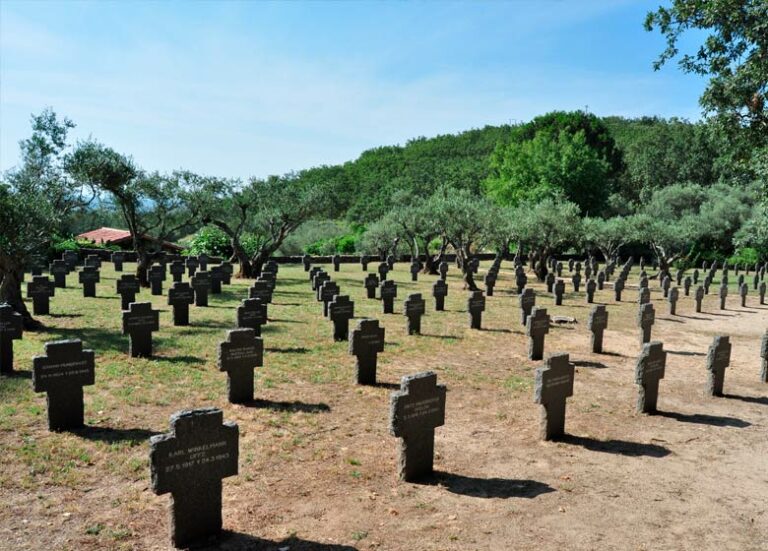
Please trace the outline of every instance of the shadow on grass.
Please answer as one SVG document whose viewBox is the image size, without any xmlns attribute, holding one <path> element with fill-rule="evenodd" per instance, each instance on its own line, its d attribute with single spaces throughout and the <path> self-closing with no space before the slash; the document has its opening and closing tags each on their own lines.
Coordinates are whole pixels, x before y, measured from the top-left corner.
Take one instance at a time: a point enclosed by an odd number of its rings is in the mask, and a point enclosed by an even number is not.
<svg viewBox="0 0 768 551">
<path fill-rule="evenodd" d="M 662 417 L 673 419 L 680 422 L 692 423 L 723 427 L 728 427 L 745 428 L 752 424 L 734 417 L 716 416 L 704 414 L 684 414 L 676 412 L 657 411 L 655 415 Z"/>
<path fill-rule="evenodd" d="M 268 322 L 285 323 L 305 324 L 307 323 L 306 321 L 296 320 L 286 319 L 272 318 L 268 318 Z"/>
<path fill-rule="evenodd" d="M 77 339 L 83 341 L 84 348 L 93 349 L 98 353 L 108 350 L 123 352 L 127 352 L 128 348 L 128 336 L 123 336 L 119 330 L 114 330 L 98 328 L 91 328 L 87 327 L 81 328 L 47 327 L 42 331 L 51 335 L 50 341 L 59 340 Z"/>
<path fill-rule="evenodd" d="M 768 397 L 760 397 L 746 396 L 731 394 L 724 394 L 723 397 L 725 398 L 739 400 L 744 402 L 764 405 L 768 405 Z"/>
<path fill-rule="evenodd" d="M 323 413 L 330 412 L 331 408 L 326 403 L 311 404 L 298 401 L 289 402 L 275 401 L 259 399 L 254 400 L 243 404 L 242 406 L 259 409 L 269 409 L 274 411 L 293 412 L 316 413 Z"/>
<path fill-rule="evenodd" d="M 134 445 L 143 443 L 151 437 L 161 433 L 145 429 L 124 429 L 105 427 L 91 426 L 87 426 L 82 428 L 73 430 L 72 433 L 90 441 L 99 441 L 108 443 L 119 442 L 129 442 Z"/>
<path fill-rule="evenodd" d="M 590 451 L 637 457 L 644 456 L 659 458 L 669 455 L 671 452 L 665 447 L 653 444 L 647 444 L 613 439 L 604 441 L 588 437 L 578 436 L 566 434 L 555 441 L 567 444 L 580 446 Z"/>
<path fill-rule="evenodd" d="M 500 328 L 482 328 L 479 330 L 486 332 L 491 332 L 508 333 L 512 333 L 512 330 L 508 329 Z"/>
<path fill-rule="evenodd" d="M 267 540 L 239 532 L 223 530 L 215 543 L 207 544 L 200 544 L 193 547 L 196 551 L 245 550 L 275 551 L 283 549 L 294 551 L 359 551 L 355 547 L 337 544 L 326 544 L 302 539 L 292 536 L 280 541 Z"/>
<path fill-rule="evenodd" d="M 272 305 L 275 306 L 302 306 L 302 304 L 300 303 L 285 303 L 279 302 L 281 303 L 275 302 L 273 302 Z"/>
<path fill-rule="evenodd" d="M 442 339 L 457 340 L 461 340 L 464 338 L 461 336 L 446 335 L 426 334 L 421 334 L 422 337 L 433 338 Z"/>
<path fill-rule="evenodd" d="M 525 480 L 494 478 L 486 478 L 470 477 L 462 475 L 437 471 L 432 475 L 415 483 L 425 485 L 432 485 L 444 487 L 451 493 L 473 497 L 484 498 L 526 498 L 531 499 L 543 494 L 557 491 L 547 484 L 532 480 Z"/>
<path fill-rule="evenodd" d="M 157 361 L 174 364 L 180 363 L 195 364 L 202 364 L 206 362 L 206 360 L 202 358 L 195 356 L 190 355 L 172 356 L 165 356 L 153 355 L 151 359 Z"/>
<path fill-rule="evenodd" d="M 48 314 L 47 317 L 56 318 L 76 318 L 83 317 L 83 314 L 63 314 L 59 313 L 61 314 Z"/>
<path fill-rule="evenodd" d="M 4 373 L 0 374 L 0 378 L 1 377 L 12 379 L 31 379 L 32 375 L 31 371 L 27 370 L 15 370 L 8 373 Z"/>
<path fill-rule="evenodd" d="M 374 383 L 366 385 L 364 386 L 370 386 L 379 388 L 383 388 L 393 390 L 399 390 L 401 387 L 401 385 L 397 383 L 383 382 L 378 381 Z"/>
<path fill-rule="evenodd" d="M 601 369 L 609 367 L 600 362 L 582 360 L 580 361 L 575 361 L 571 362 L 574 366 L 579 367 L 597 368 Z"/>
<path fill-rule="evenodd" d="M 678 317 L 694 320 L 701 321 L 707 321 L 707 318 L 700 317 L 694 316 L 689 316 L 678 314 Z"/>
<path fill-rule="evenodd" d="M 666 350 L 667 353 L 675 355 L 688 356 L 705 356 L 706 354 L 704 353 L 692 351 L 684 351 Z"/>
<path fill-rule="evenodd" d="M 207 320 L 205 321 L 197 321 L 188 327 L 215 328 L 232 329 L 236 329 L 235 324 L 236 325 L 234 321 L 230 323 Z"/>
<path fill-rule="evenodd" d="M 278 347 L 267 347 L 264 351 L 271 352 L 281 353 L 298 354 L 302 354 L 309 353 L 310 349 L 303 347 L 286 347 L 282 348 Z"/>
</svg>

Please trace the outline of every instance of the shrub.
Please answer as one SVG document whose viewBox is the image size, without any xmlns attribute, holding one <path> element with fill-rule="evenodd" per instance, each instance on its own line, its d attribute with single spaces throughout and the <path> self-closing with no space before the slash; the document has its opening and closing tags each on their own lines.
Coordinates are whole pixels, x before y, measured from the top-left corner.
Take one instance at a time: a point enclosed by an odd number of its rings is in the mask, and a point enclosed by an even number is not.
<svg viewBox="0 0 768 551">
<path fill-rule="evenodd" d="M 211 256 L 228 257 L 232 254 L 229 237 L 221 230 L 213 226 L 205 226 L 199 230 L 192 238 L 185 253 L 193 255 L 206 254 Z"/>
</svg>

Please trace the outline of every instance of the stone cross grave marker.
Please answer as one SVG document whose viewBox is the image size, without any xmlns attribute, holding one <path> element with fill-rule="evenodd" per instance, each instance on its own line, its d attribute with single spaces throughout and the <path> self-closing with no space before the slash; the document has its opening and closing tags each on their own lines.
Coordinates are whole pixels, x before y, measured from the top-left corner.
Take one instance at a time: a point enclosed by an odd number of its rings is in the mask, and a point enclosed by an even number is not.
<svg viewBox="0 0 768 551">
<path fill-rule="evenodd" d="M 748 295 L 749 289 L 748 284 L 746 283 L 742 283 L 739 288 L 739 293 L 741 301 L 741 305 L 742 307 L 746 307 L 746 299 Z"/>
<path fill-rule="evenodd" d="M 129 309 L 122 312 L 123 331 L 123 335 L 129 335 L 130 344 L 129 347 L 129 357 L 152 357 L 152 332 L 159 330 L 159 311 L 152 309 L 152 303 L 148 302 L 138 303 L 134 302 L 129 305 Z"/>
<path fill-rule="evenodd" d="M 111 260 L 113 264 L 115 272 L 123 272 L 123 265 L 125 257 L 124 252 L 113 252 L 111 255 Z"/>
<path fill-rule="evenodd" d="M 443 261 L 439 263 L 438 270 L 440 277 L 440 279 L 444 281 L 447 279 L 447 275 L 449 267 L 447 262 Z"/>
<path fill-rule="evenodd" d="M 79 263 L 79 254 L 75 251 L 68 250 L 63 252 L 61 260 L 64 262 L 67 267 L 67 272 L 75 270 Z"/>
<path fill-rule="evenodd" d="M 379 326 L 378 320 L 372 319 L 363 319 L 358 321 L 357 327 L 352 332 L 349 338 L 349 354 L 356 356 L 356 375 L 358 384 L 372 385 L 376 383 L 377 354 L 384 351 L 385 335 L 385 329 Z"/>
<path fill-rule="evenodd" d="M 175 547 L 186 547 L 220 533 L 222 525 L 222 479 L 238 474 L 238 426 L 233 423 L 223 423 L 223 412 L 215 408 L 178 411 L 170 417 L 171 433 L 150 437 L 151 487 L 157 495 L 172 493 L 171 524 L 171 540 Z"/>
<path fill-rule="evenodd" d="M 653 305 L 649 303 L 641 304 L 638 310 L 637 322 L 641 330 L 641 334 L 640 339 L 641 345 L 650 342 L 652 327 L 655 321 L 655 311 Z"/>
<path fill-rule="evenodd" d="M 191 277 L 190 281 L 195 293 L 195 305 L 199 307 L 208 307 L 208 299 L 211 283 L 210 273 L 206 271 L 202 271 L 197 272 Z"/>
<path fill-rule="evenodd" d="M 333 323 L 334 327 L 334 332 L 333 336 L 335 341 L 347 341 L 349 333 L 349 320 L 354 317 L 354 303 L 348 295 L 342 295 L 336 294 L 332 299 L 328 305 L 328 316 Z"/>
<path fill-rule="evenodd" d="M 562 262 L 557 262 L 555 266 L 556 270 L 557 278 L 562 277 L 563 266 Z"/>
<path fill-rule="evenodd" d="M 84 350 L 81 340 L 62 340 L 64 341 L 46 342 L 45 347 L 45 356 L 34 356 L 32 379 L 34 392 L 47 392 L 48 425 L 50 431 L 59 431 L 79 428 L 84 425 L 83 385 L 94 385 L 95 373 L 94 351 Z"/>
<path fill-rule="evenodd" d="M 444 425 L 446 389 L 444 385 L 437 385 L 437 375 L 433 372 L 423 372 L 401 378 L 401 390 L 391 394 L 390 405 L 390 433 L 400 439 L 398 469 L 400 480 L 413 481 L 432 473 L 433 469 L 435 428 Z"/>
<path fill-rule="evenodd" d="M 7 303 L 2 303 L 0 306 L 0 374 L 9 374 L 13 372 L 13 340 L 21 339 L 23 334 L 23 319 L 22 315 L 18 313 Z"/>
<path fill-rule="evenodd" d="M 404 303 L 404 314 L 407 319 L 407 331 L 408 335 L 419 334 L 421 333 L 421 318 L 425 312 L 425 302 L 420 293 L 413 293 L 408 296 Z"/>
<path fill-rule="evenodd" d="M 668 276 L 664 276 L 662 280 L 663 297 L 666 298 L 668 297 L 668 293 L 671 286 L 671 278 Z"/>
<path fill-rule="evenodd" d="M 712 278 L 708 275 L 704 277 L 703 283 L 703 287 L 706 295 L 710 294 L 709 293 L 709 288 L 712 282 Z"/>
<path fill-rule="evenodd" d="M 222 284 L 226 276 L 225 275 L 220 265 L 216 266 L 212 266 L 209 272 L 211 285 L 210 292 L 212 294 L 221 294 L 222 290 Z"/>
<path fill-rule="evenodd" d="M 588 327 L 591 332 L 592 353 L 602 353 L 603 345 L 603 339 L 604 331 L 607 327 L 608 321 L 608 312 L 605 305 L 597 305 L 591 309 L 588 320 Z"/>
<path fill-rule="evenodd" d="M 638 291 L 638 302 L 640 305 L 650 303 L 651 297 L 650 289 L 646 287 L 641 287 Z"/>
<path fill-rule="evenodd" d="M 435 311 L 444 311 L 444 307 L 445 299 L 448 293 L 448 287 L 446 282 L 442 279 L 438 279 L 433 285 L 432 293 L 435 300 Z"/>
<path fill-rule="evenodd" d="M 96 285 L 100 280 L 100 276 L 99 269 L 93 266 L 85 266 L 79 273 L 79 281 L 83 286 L 83 297 L 96 297 Z"/>
<path fill-rule="evenodd" d="M 543 356 L 545 336 L 549 331 L 550 317 L 547 312 L 547 308 L 534 307 L 527 321 L 526 329 L 526 333 L 529 338 L 529 343 L 528 356 L 530 360 L 541 360 Z"/>
<path fill-rule="evenodd" d="M 707 388 L 707 394 L 713 396 L 723 396 L 723 389 L 725 370 L 730 365 L 731 351 L 732 347 L 728 336 L 716 336 L 709 348 L 706 361 L 706 366 L 709 373 Z"/>
<path fill-rule="evenodd" d="M 188 272 L 189 278 L 192 278 L 196 273 L 200 265 L 198 259 L 195 257 L 188 257 L 185 262 Z"/>
<path fill-rule="evenodd" d="M 418 275 L 422 267 L 421 262 L 417 260 L 413 260 L 410 265 L 411 281 L 418 281 Z"/>
<path fill-rule="evenodd" d="M 656 341 L 643 344 L 642 351 L 636 363 L 635 376 L 635 382 L 639 386 L 636 410 L 640 413 L 655 413 L 657 410 L 657 404 L 659 384 L 660 379 L 664 378 L 667 353 L 663 349 L 663 343 Z"/>
<path fill-rule="evenodd" d="M 767 329 L 762 338 L 761 345 L 760 353 L 761 361 L 761 373 L 760 380 L 764 383 L 768 383 L 768 331 Z"/>
<path fill-rule="evenodd" d="M 536 298 L 535 291 L 531 288 L 525 288 L 522 294 L 518 295 L 518 301 L 521 314 L 520 318 L 521 320 L 521 324 L 525 326 L 527 322 L 527 319 L 536 303 Z"/>
<path fill-rule="evenodd" d="M 172 306 L 173 314 L 173 326 L 189 326 L 189 306 L 194 303 L 195 298 L 195 294 L 194 290 L 188 282 L 174 282 L 168 292 L 168 305 Z"/>
<path fill-rule="evenodd" d="M 486 290 L 486 296 L 493 296 L 494 289 L 497 279 L 497 273 L 489 271 L 484 277 L 484 283 Z"/>
<path fill-rule="evenodd" d="M 366 255 L 362 255 L 360 256 L 360 260 L 361 270 L 366 273 L 368 269 L 368 265 L 370 261 L 369 257 Z"/>
<path fill-rule="evenodd" d="M 267 282 L 261 279 L 256 279 L 249 289 L 249 298 L 257 298 L 265 304 L 271 303 L 272 299 L 272 293 Z M 330 276 L 324 274 L 326 278 Z M 323 280 L 327 282 L 327 278 Z"/>
<path fill-rule="evenodd" d="M 676 273 L 676 284 L 678 287 L 682 285 L 683 276 L 683 272 L 682 270 L 678 270 Z"/>
<path fill-rule="evenodd" d="M 261 337 L 257 337 L 253 329 L 247 328 L 241 328 L 227 331 L 227 340 L 220 343 L 218 350 L 218 367 L 220 371 L 227 372 L 228 378 L 228 399 L 230 403 L 246 403 L 254 400 L 254 368 L 263 366 L 263 341 Z"/>
<path fill-rule="evenodd" d="M 306 254 L 302 256 L 302 262 L 305 273 L 310 271 L 311 263 L 311 259 L 310 255 Z"/>
<path fill-rule="evenodd" d="M 758 273 L 755 273 L 755 274 L 752 281 L 753 281 L 753 289 L 756 290 L 758 289 L 759 281 L 760 283 L 760 278 Z"/>
<path fill-rule="evenodd" d="M 599 271 L 597 275 L 597 289 L 599 290 L 603 290 L 605 281 L 606 281 L 606 275 L 605 271 Z"/>
<path fill-rule="evenodd" d="M 148 270 L 148 277 L 151 287 L 151 295 L 156 296 L 162 296 L 163 292 L 163 282 L 166 278 L 166 274 L 165 267 L 161 264 L 155 264 Z"/>
<path fill-rule="evenodd" d="M 722 283 L 719 289 L 720 310 L 725 310 L 726 303 L 726 299 L 728 295 L 728 287 L 726 283 Z"/>
<path fill-rule="evenodd" d="M 761 282 L 758 290 L 759 296 L 759 301 L 760 305 L 764 305 L 765 303 L 766 289 L 767 286 L 765 281 L 764 281 L 762 282 Z"/>
<path fill-rule="evenodd" d="M 178 260 L 172 262 L 169 267 L 169 271 L 172 277 L 173 282 L 181 282 L 185 271 L 184 261 Z"/>
<path fill-rule="evenodd" d="M 679 299 L 679 291 L 677 287 L 672 287 L 669 292 L 668 296 L 669 310 L 669 315 L 676 315 L 676 306 Z"/>
<path fill-rule="evenodd" d="M 472 291 L 468 299 L 467 307 L 470 320 L 470 329 L 481 329 L 482 323 L 482 314 L 485 309 L 485 296 L 481 290 L 475 290 L 477 291 Z"/>
<path fill-rule="evenodd" d="M 331 280 L 330 275 L 322 270 L 317 272 L 316 272 L 312 280 L 312 289 L 317 293 L 324 282 Z"/>
<path fill-rule="evenodd" d="M 206 271 L 208 270 L 208 266 L 210 259 L 207 254 L 202 254 L 198 255 L 197 260 L 198 260 L 199 268 L 202 271 Z"/>
<path fill-rule="evenodd" d="M 46 276 L 39 275 L 33 277 L 31 281 L 27 283 L 27 297 L 33 299 L 33 313 L 36 315 L 49 315 L 50 298 L 55 295 L 55 284 Z"/>
<path fill-rule="evenodd" d="M 516 290 L 518 295 L 522 293 L 524 288 L 527 284 L 527 277 L 524 271 L 520 270 L 516 275 L 515 279 L 516 283 Z"/>
<path fill-rule="evenodd" d="M 248 328 L 254 331 L 255 336 L 261 336 L 261 326 L 267 323 L 268 308 L 266 303 L 257 298 L 243 299 L 237 309 L 237 328 Z"/>
<path fill-rule="evenodd" d="M 534 401 L 542 406 L 540 421 L 540 435 L 543 440 L 551 440 L 565 435 L 565 425 L 566 403 L 567 398 L 573 395 L 574 376 L 575 372 L 574 366 L 570 363 L 568 354 L 555 354 L 548 358 L 545 366 L 536 370 L 535 375 Z"/>
<path fill-rule="evenodd" d="M 693 282 L 692 278 L 690 276 L 686 276 L 683 282 L 684 288 L 684 295 L 686 296 L 690 296 L 690 292 L 691 286 Z"/>
<path fill-rule="evenodd" d="M 134 274 L 123 274 L 116 282 L 116 291 L 121 297 L 121 310 L 128 310 L 130 303 L 135 302 L 136 298 L 136 294 L 140 291 L 140 283 Z"/>
<path fill-rule="evenodd" d="M 329 305 L 335 296 L 340 295 L 340 289 L 337 283 L 333 281 L 325 281 L 322 285 L 318 293 L 318 299 L 323 303 L 323 314 L 325 318 L 329 317 Z"/>
<path fill-rule="evenodd" d="M 623 278 L 619 277 L 614 282 L 613 286 L 615 297 L 615 302 L 621 302 L 622 291 L 623 291 L 625 284 Z"/>
<path fill-rule="evenodd" d="M 568 260 L 568 268 L 569 272 L 572 272 L 574 270 L 575 260 L 571 258 L 571 259 Z"/>
<path fill-rule="evenodd" d="M 364 286 L 366 290 L 367 294 L 367 298 L 371 299 L 375 299 L 376 293 L 376 289 L 379 285 L 379 280 L 378 276 L 374 273 L 368 273 L 364 279 Z"/>
<path fill-rule="evenodd" d="M 563 279 L 558 279 L 554 287 L 555 305 L 562 305 L 564 292 L 565 292 L 565 283 Z"/>
<path fill-rule="evenodd" d="M 379 277 L 382 282 L 386 280 L 387 279 L 387 275 L 390 269 L 389 263 L 383 262 L 378 265 L 377 270 Z"/>
<path fill-rule="evenodd" d="M 233 275 L 233 268 L 232 263 L 228 261 L 224 261 L 220 266 L 220 270 L 222 274 L 222 283 L 227 285 L 231 285 L 231 279 Z M 277 269 L 277 264 L 275 264 L 275 269 Z M 274 272 L 277 273 L 277 271 Z"/>
<path fill-rule="evenodd" d="M 397 286 L 394 280 L 382 280 L 380 287 L 380 295 L 382 302 L 384 314 L 392 314 L 394 301 L 397 295 Z"/>
<path fill-rule="evenodd" d="M 548 273 L 545 277 L 545 281 L 547 293 L 553 293 L 553 288 L 556 280 L 554 272 L 548 272 Z"/>
<path fill-rule="evenodd" d="M 586 284 L 586 293 L 587 303 L 594 303 L 594 295 L 597 288 L 597 284 L 594 279 L 589 279 Z"/>
<path fill-rule="evenodd" d="M 386 262 L 388 265 L 389 270 L 392 270 L 394 267 L 395 259 L 394 255 L 391 255 L 391 254 L 387 256 L 386 261 Z"/>
<path fill-rule="evenodd" d="M 574 292 L 578 293 L 579 291 L 581 280 L 581 275 L 577 271 L 571 278 L 574 290 Z"/>
<path fill-rule="evenodd" d="M 646 275 L 641 275 L 639 282 L 639 288 L 642 289 L 649 289 L 649 281 Z"/>
<path fill-rule="evenodd" d="M 86 267 L 92 267 L 97 269 L 101 269 L 101 260 L 99 256 L 95 254 L 91 254 L 86 257 L 84 265 Z"/>
<path fill-rule="evenodd" d="M 332 263 L 334 272 L 339 272 L 340 268 L 340 255 L 336 254 L 332 256 Z"/>
<path fill-rule="evenodd" d="M 695 301 L 695 311 L 699 314 L 702 310 L 702 303 L 705 294 L 703 286 L 700 285 L 696 288 L 694 297 Z"/>
</svg>

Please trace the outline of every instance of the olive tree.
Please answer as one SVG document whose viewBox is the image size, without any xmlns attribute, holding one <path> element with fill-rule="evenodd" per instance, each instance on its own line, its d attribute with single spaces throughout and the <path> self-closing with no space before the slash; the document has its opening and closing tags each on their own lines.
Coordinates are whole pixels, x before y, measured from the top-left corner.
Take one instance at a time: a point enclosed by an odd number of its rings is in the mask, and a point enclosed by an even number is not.
<svg viewBox="0 0 768 551">
<path fill-rule="evenodd" d="M 595 217 L 587 217 L 582 220 L 582 225 L 583 239 L 586 247 L 599 250 L 606 260 L 613 258 L 617 255 L 622 246 L 631 241 L 630 228 L 626 217 L 618 216 L 606 219 Z"/>
</svg>

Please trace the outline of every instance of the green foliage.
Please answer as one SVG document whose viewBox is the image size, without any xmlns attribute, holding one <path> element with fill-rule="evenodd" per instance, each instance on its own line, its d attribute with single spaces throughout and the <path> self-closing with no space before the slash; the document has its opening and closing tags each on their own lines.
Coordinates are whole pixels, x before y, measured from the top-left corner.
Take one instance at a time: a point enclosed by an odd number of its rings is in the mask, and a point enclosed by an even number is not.
<svg viewBox="0 0 768 551">
<path fill-rule="evenodd" d="M 749 247 L 740 249 L 728 259 L 728 262 L 731 266 L 736 264 L 754 266 L 760 259 L 757 249 Z"/>
<path fill-rule="evenodd" d="M 205 254 L 213 256 L 228 258 L 232 253 L 229 237 L 220 229 L 212 226 L 204 226 L 194 234 L 188 245 L 186 254 L 196 255 Z"/>
<path fill-rule="evenodd" d="M 551 198 L 546 198 L 536 203 L 529 202 L 523 203 L 512 209 L 506 214 L 507 230 L 513 241 L 517 241 L 533 250 L 537 251 L 541 257 L 545 257 L 556 251 L 562 250 L 568 244 L 578 243 L 581 239 L 581 228 L 580 209 L 575 203 Z"/>
<path fill-rule="evenodd" d="M 304 252 L 311 255 L 351 254 L 356 252 L 357 243 L 359 236 L 355 234 L 346 234 L 348 235 L 337 236 L 318 240 L 309 244 L 304 248 Z"/>
<path fill-rule="evenodd" d="M 67 237 L 53 236 L 50 249 L 55 253 L 60 253 L 67 250 L 76 251 L 83 249 L 101 249 L 115 251 L 120 250 L 120 247 L 115 245 L 102 243 L 94 243 L 90 241 L 73 237 Z"/>
</svg>

